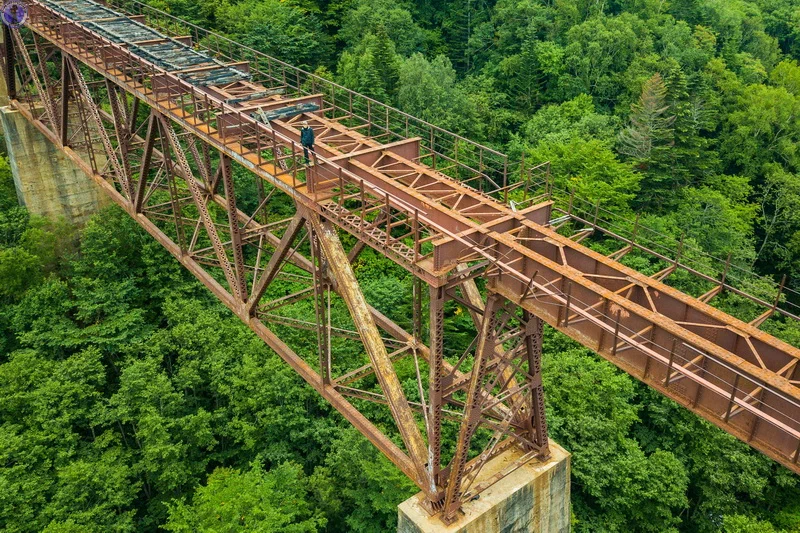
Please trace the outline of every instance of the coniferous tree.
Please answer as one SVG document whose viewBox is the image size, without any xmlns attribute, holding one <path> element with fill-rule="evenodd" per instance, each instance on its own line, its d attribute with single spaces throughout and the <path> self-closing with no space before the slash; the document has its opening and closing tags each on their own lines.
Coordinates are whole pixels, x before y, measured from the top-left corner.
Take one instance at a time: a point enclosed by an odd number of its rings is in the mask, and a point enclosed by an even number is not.
<svg viewBox="0 0 800 533">
<path fill-rule="evenodd" d="M 669 152 L 670 168 L 673 181 L 673 188 L 701 184 L 713 174 L 719 171 L 719 158 L 708 133 L 716 128 L 716 98 L 704 77 L 696 74 L 690 79 L 676 61 L 670 59 L 664 69 L 664 81 L 667 88 L 666 101 L 669 106 L 669 114 L 675 117 L 674 124 L 674 145 Z"/>
<path fill-rule="evenodd" d="M 660 194 L 669 187 L 674 178 L 671 176 L 670 161 L 670 152 L 674 144 L 674 124 L 676 117 L 672 114 L 667 98 L 667 88 L 661 75 L 656 73 L 644 83 L 639 101 L 631 106 L 630 125 L 618 135 L 618 151 L 633 160 L 639 170 L 643 172 L 647 178 L 642 189 L 642 195 L 646 202 L 660 198 Z"/>
<path fill-rule="evenodd" d="M 392 97 L 395 93 L 399 76 L 399 61 L 398 56 L 395 50 L 395 46 L 389 36 L 385 26 L 381 24 L 377 28 L 372 52 L 373 56 L 374 65 L 379 75 L 381 85 L 388 96 Z"/>
</svg>

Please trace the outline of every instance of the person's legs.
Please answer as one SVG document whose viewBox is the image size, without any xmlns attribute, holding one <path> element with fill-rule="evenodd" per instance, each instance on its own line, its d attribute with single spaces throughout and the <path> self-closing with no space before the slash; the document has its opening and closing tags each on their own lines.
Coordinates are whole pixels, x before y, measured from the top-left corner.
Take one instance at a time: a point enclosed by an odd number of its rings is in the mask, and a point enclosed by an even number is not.
<svg viewBox="0 0 800 533">
<path fill-rule="evenodd" d="M 309 158 L 308 147 L 305 145 L 303 145 L 303 150 L 305 163 L 308 164 L 309 162 Z"/>
</svg>

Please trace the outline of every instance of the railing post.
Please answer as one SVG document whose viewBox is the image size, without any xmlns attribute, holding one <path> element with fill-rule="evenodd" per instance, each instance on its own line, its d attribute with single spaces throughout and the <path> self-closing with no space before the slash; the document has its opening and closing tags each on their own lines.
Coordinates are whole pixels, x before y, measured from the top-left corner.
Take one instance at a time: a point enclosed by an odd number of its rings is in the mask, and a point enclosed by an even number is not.
<svg viewBox="0 0 800 533">
<path fill-rule="evenodd" d="M 361 214 L 359 224 L 359 230 L 364 225 L 365 221 L 365 212 L 366 208 L 365 201 L 365 196 L 364 181 L 362 178 L 360 181 L 360 192 L 361 210 Z"/>
<path fill-rule="evenodd" d="M 732 258 L 732 252 L 729 252 L 722 275 L 720 283 L 720 293 L 724 290 L 727 277 Z"/>
<path fill-rule="evenodd" d="M 418 263 L 420 253 L 419 232 L 419 211 L 415 207 L 414 213 L 414 217 L 412 225 L 412 229 L 414 236 L 414 263 Z"/>
<path fill-rule="evenodd" d="M 676 352 L 677 338 L 673 338 L 666 375 L 664 382 L 664 387 L 669 387 L 669 380 L 671 379 L 672 369 L 673 368 L 675 352 Z"/>
<path fill-rule="evenodd" d="M 429 129 L 430 131 L 430 148 L 432 156 L 432 165 L 434 170 L 437 170 L 435 143 L 433 126 L 431 125 Z"/>
<path fill-rule="evenodd" d="M 293 188 L 296 188 L 297 162 L 296 161 L 296 144 L 292 141 L 292 170 Z"/>
<path fill-rule="evenodd" d="M 596 203 L 593 224 L 593 228 L 596 229 L 598 220 L 600 205 L 600 201 L 599 199 Z"/>
<path fill-rule="evenodd" d="M 504 159 L 503 175 L 503 179 L 502 184 L 503 182 L 504 196 L 504 203 L 508 204 L 508 160 L 506 156 Z"/>
<path fill-rule="evenodd" d="M 724 419 L 725 422 L 727 423 L 729 420 L 731 412 L 734 402 L 740 378 L 740 374 L 736 373 L 732 389 L 731 394 Z"/>
<path fill-rule="evenodd" d="M 341 167 L 339 167 L 338 170 L 339 192 L 339 206 L 342 206 L 344 201 L 344 190 L 343 171 Z"/>
<path fill-rule="evenodd" d="M 575 195 L 575 191 L 574 186 L 571 190 L 569 201 L 568 212 L 568 216 L 572 215 L 574 200 Z"/>
<path fill-rule="evenodd" d="M 259 125 L 259 123 L 255 123 L 256 140 L 257 162 L 258 166 L 261 167 L 262 163 L 261 137 L 262 128 Z"/>
<path fill-rule="evenodd" d="M 678 267 L 681 257 L 682 257 L 685 235 L 685 233 L 682 233 L 681 236 L 678 246 L 676 254 L 676 257 L 674 261 L 674 266 Z"/>
<path fill-rule="evenodd" d="M 386 241 L 385 244 L 388 248 L 390 242 L 391 234 L 391 229 L 392 223 L 391 225 L 390 204 L 389 194 L 387 191 L 385 194 L 386 226 L 385 237 Z"/>
</svg>

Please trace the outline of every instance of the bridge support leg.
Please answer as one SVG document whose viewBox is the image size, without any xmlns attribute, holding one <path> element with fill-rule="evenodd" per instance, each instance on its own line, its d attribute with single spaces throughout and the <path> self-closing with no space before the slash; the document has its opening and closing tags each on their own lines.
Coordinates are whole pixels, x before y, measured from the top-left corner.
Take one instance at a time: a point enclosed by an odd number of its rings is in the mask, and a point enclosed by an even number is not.
<svg viewBox="0 0 800 533">
<path fill-rule="evenodd" d="M 424 494 L 419 493 L 398 506 L 398 533 L 565 533 L 570 531 L 570 454 L 550 440 L 550 457 L 543 461 L 533 460 L 514 471 L 481 493 L 479 498 L 462 505 L 463 515 L 454 523 L 446 525 L 440 520 L 440 515 L 430 516 L 422 505 Z M 514 447 L 487 463 L 475 482 L 479 483 L 503 471 L 524 453 Z"/>
<path fill-rule="evenodd" d="M 65 154 L 41 133 L 17 111 L 3 106 L 0 110 L 0 121 L 5 138 L 9 159 L 19 203 L 27 208 L 32 213 L 54 219 L 63 218 L 69 222 L 79 224 L 84 222 L 101 207 L 110 203 L 108 198 L 91 179 L 76 166 L 71 161 Z"/>
</svg>

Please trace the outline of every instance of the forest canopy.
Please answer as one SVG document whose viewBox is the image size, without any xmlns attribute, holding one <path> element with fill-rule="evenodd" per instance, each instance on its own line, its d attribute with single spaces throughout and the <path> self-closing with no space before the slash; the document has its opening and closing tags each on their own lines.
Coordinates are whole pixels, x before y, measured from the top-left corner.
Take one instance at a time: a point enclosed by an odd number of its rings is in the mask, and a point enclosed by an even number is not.
<svg viewBox="0 0 800 533">
<path fill-rule="evenodd" d="M 800 290 L 800 4 L 793 0 L 149 0 L 152 5 L 511 155 L 535 162 L 549 161 L 556 184 L 623 216 L 635 216 L 667 236 L 776 280 L 786 275 L 791 289 Z M 6 155 L 0 162 L 0 529 L 11 532 L 201 531 L 380 532 L 395 530 L 397 504 L 417 492 L 412 484 L 119 208 L 106 208 L 81 228 L 38 217 L 18 206 Z M 800 478 L 641 384 L 549 328 L 545 340 L 543 371 L 550 435 L 573 454 L 573 527 L 576 532 L 800 532 Z M 408 275 L 367 249 L 355 264 L 366 293 L 381 311 L 407 321 L 411 312 L 402 296 L 412 283 Z M 770 330 L 798 346 L 800 327 L 776 320 Z"/>
</svg>

